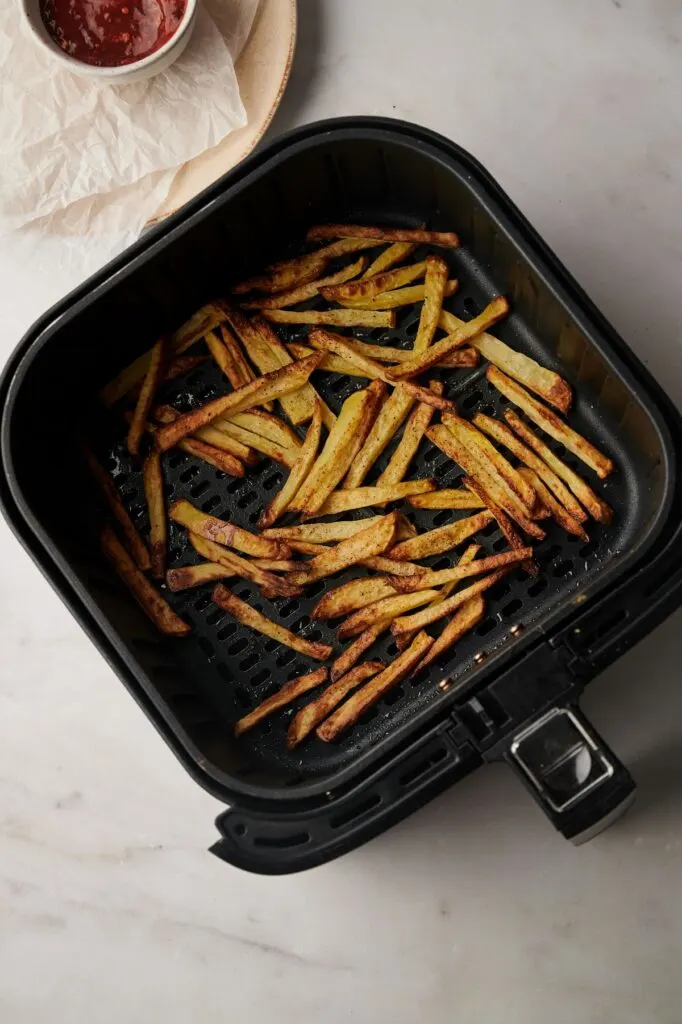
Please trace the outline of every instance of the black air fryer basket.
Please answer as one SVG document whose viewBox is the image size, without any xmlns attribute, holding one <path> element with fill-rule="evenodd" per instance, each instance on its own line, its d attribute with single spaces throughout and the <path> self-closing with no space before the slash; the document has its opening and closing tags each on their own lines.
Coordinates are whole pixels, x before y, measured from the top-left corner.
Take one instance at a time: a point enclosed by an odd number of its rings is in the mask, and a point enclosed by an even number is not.
<svg viewBox="0 0 682 1024">
<path fill-rule="evenodd" d="M 399 121 L 357 118 L 318 123 L 283 137 L 228 175 L 46 314 L 25 336 L 2 377 L 2 500 L 6 516 L 28 550 L 194 778 L 230 807 L 217 820 L 221 837 L 212 850 L 223 859 L 255 872 L 284 873 L 323 863 L 377 834 L 486 761 L 506 760 L 565 837 L 580 841 L 606 825 L 632 799 L 635 783 L 577 708 L 585 684 L 669 614 L 682 594 L 681 496 L 675 467 L 682 425 L 670 402 L 489 175 L 467 153 L 437 135 Z M 510 297 L 513 313 L 499 328 L 500 337 L 566 376 L 577 396 L 570 422 L 616 461 L 618 469 L 599 490 L 616 512 L 612 528 L 591 524 L 589 544 L 551 527 L 536 552 L 543 572 L 535 579 L 518 569 L 490 591 L 488 617 L 439 666 L 394 690 L 335 744 L 312 739 L 291 753 L 283 743 L 290 712 L 282 712 L 236 742 L 231 724 L 285 681 L 311 668 L 306 659 L 240 626 L 213 605 L 206 587 L 168 597 L 194 632 L 181 641 L 160 637 L 101 559 L 96 542 L 91 487 L 74 449 L 74 434 L 96 418 L 94 397 L 105 382 L 151 344 L 236 281 L 293 250 L 311 224 L 322 221 L 374 223 L 457 231 L 463 248 L 444 252 L 462 285 L 448 307 L 467 319 L 498 293 Z M 235 480 L 174 450 L 163 458 L 169 497 L 184 497 L 214 514 L 250 528 L 282 479 L 282 471 L 267 461 Z M 98 439 L 125 502 L 144 530 L 147 524 L 141 484 L 120 444 L 104 435 Z M 453 374 L 450 392 L 463 414 L 500 411 L 502 398 L 486 383 L 484 368 Z M 264 610 L 309 638 L 335 642 L 332 630 L 309 619 L 315 593 Z M 169 394 L 169 401 L 206 400 L 223 385 L 208 362 Z M 441 486 L 452 486 L 460 470 L 425 441 L 413 468 L 416 476 L 437 476 Z M 323 374 L 313 380 L 334 410 L 361 381 Z M 411 345 L 419 311 L 408 308 L 394 332 L 381 332 L 391 345 Z M 458 512 L 414 510 L 423 530 L 456 518 Z M 170 538 L 172 565 L 193 560 L 180 530 Z M 482 541 L 490 552 L 505 544 L 491 526 Z M 246 582 L 235 591 L 256 605 L 264 601 Z M 389 633 L 376 655 L 390 660 L 396 653 Z"/>
</svg>

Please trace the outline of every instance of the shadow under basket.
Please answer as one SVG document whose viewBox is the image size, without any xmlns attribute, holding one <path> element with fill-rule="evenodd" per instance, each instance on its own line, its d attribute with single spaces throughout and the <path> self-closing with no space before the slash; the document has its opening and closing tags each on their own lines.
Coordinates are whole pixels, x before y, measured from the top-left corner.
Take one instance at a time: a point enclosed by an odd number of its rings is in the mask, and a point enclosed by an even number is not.
<svg viewBox="0 0 682 1024">
<path fill-rule="evenodd" d="M 217 855 L 248 870 L 279 874 L 323 863 L 380 832 L 487 760 L 506 760 L 563 835 L 580 842 L 608 824 L 634 796 L 634 781 L 577 708 L 584 685 L 680 604 L 682 569 L 680 530 L 682 499 L 675 463 L 682 433 L 679 417 L 658 386 L 484 169 L 457 145 L 416 126 L 383 119 L 349 118 L 315 124 L 283 137 L 238 167 L 47 313 L 21 341 L 0 382 L 3 411 L 0 495 L 6 516 L 27 549 L 194 778 L 230 807 L 218 819 Z M 292 753 L 283 742 L 293 709 L 285 709 L 236 741 L 233 723 L 287 680 L 313 667 L 304 657 L 237 624 L 211 602 L 209 586 L 167 597 L 193 630 L 189 639 L 169 640 L 158 635 L 100 557 L 91 484 L 82 469 L 73 437 L 91 423 L 123 500 L 143 532 L 148 523 L 139 473 L 97 409 L 96 393 L 115 373 L 204 304 L 272 260 L 295 254 L 309 225 L 325 221 L 372 223 L 457 231 L 463 242 L 458 250 L 442 250 L 461 286 L 445 307 L 468 319 L 498 293 L 509 296 L 513 312 L 496 332 L 503 340 L 565 376 L 576 392 L 570 423 L 612 458 L 618 468 L 599 489 L 616 513 L 611 528 L 591 524 L 588 544 L 551 526 L 536 552 L 542 574 L 534 579 L 518 568 L 489 593 L 487 618 L 445 660 L 394 690 L 334 744 L 311 738 Z M 250 529 L 284 477 L 281 468 L 265 461 L 235 480 L 177 450 L 163 456 L 168 499 L 187 498 L 204 510 Z M 237 594 L 309 639 L 335 643 L 332 629 L 311 619 L 316 587 L 297 600 L 271 603 L 245 582 L 234 587 Z M 485 367 L 449 373 L 446 391 L 464 415 L 501 413 L 506 402 L 485 380 Z M 178 407 L 209 398 L 223 388 L 218 370 L 208 361 L 166 394 Z M 440 486 L 454 486 L 462 471 L 425 441 L 412 468 L 412 476 L 435 476 Z M 395 331 L 356 331 L 360 337 L 411 347 L 419 309 L 400 309 Z M 318 373 L 312 381 L 335 412 L 362 380 Z M 197 560 L 180 529 L 171 527 L 170 560 L 175 566 Z M 410 516 L 422 530 L 445 524 L 462 513 L 411 509 Z M 493 524 L 481 536 L 488 554 L 504 544 Z M 389 660 L 397 653 L 388 633 L 375 654 Z M 304 337 L 307 328 L 288 327 L 281 332 L 287 341 Z M 430 561 L 440 569 L 453 562 L 446 555 Z"/>
</svg>

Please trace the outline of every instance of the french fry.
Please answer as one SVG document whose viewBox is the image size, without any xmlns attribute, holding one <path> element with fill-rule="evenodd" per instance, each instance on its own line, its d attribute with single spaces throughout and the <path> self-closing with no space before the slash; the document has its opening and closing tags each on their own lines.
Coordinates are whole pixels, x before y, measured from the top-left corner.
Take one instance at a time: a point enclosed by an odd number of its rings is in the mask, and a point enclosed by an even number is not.
<svg viewBox="0 0 682 1024">
<path fill-rule="evenodd" d="M 332 492 L 315 515 L 319 517 L 334 514 L 338 514 L 357 509 L 371 506 L 380 505 L 405 498 L 413 494 L 425 493 L 435 488 L 436 483 L 434 478 L 399 483 L 391 486 L 370 486 Z M 312 515 L 305 518 L 313 518 Z"/>
<path fill-rule="evenodd" d="M 383 328 L 393 328 L 396 324 L 396 315 L 392 311 L 366 310 L 347 308 L 338 308 L 322 311 L 309 310 L 305 311 L 281 310 L 263 310 L 263 315 L 272 322 L 288 324 L 307 324 L 352 327 Z"/>
<path fill-rule="evenodd" d="M 292 553 L 285 542 L 269 537 L 255 535 L 244 529 L 203 512 L 184 499 L 180 499 L 169 506 L 168 515 L 172 520 L 187 528 L 190 532 L 206 539 L 235 549 L 249 555 L 263 558 L 287 558 Z"/>
<path fill-rule="evenodd" d="M 482 547 L 477 544 L 473 544 L 468 546 L 460 557 L 457 564 L 462 567 L 471 563 L 477 556 Z M 447 599 L 458 586 L 458 581 L 447 583 L 438 590 L 438 596 L 432 599 L 432 605 Z M 401 651 L 408 647 L 416 635 L 418 630 L 411 631 L 398 634 L 394 639 L 397 647 Z"/>
<path fill-rule="evenodd" d="M 540 500 L 549 511 L 557 523 L 567 532 L 579 537 L 585 542 L 589 541 L 589 537 L 583 526 L 569 514 L 565 508 L 554 496 L 535 472 L 527 468 L 522 468 L 520 471 L 536 491 Z"/>
<path fill-rule="evenodd" d="M 349 308 L 373 310 L 381 310 L 394 309 L 424 301 L 425 293 L 425 284 L 416 284 L 381 293 L 372 299 L 354 299 L 342 300 L 341 304 Z M 459 287 L 459 280 L 450 278 L 446 283 L 444 297 L 448 297 L 456 293 Z"/>
<path fill-rule="evenodd" d="M 505 411 L 505 418 L 512 429 L 548 466 L 559 477 L 563 480 L 593 518 L 597 521 L 606 525 L 610 524 L 613 518 L 613 510 L 589 486 L 586 482 L 558 457 L 551 450 L 517 415 L 513 410 L 509 409 Z"/>
<path fill-rule="evenodd" d="M 157 579 L 163 580 L 165 575 L 165 568 L 167 541 L 167 523 L 165 508 L 164 486 L 160 454 L 154 448 L 145 459 L 142 472 L 144 489 L 147 503 L 150 526 L 149 544 L 151 559 L 151 573 Z"/>
<path fill-rule="evenodd" d="M 328 545 L 324 544 L 292 539 L 287 542 L 294 552 L 306 554 L 314 556 L 323 552 L 328 549 Z"/>
<path fill-rule="evenodd" d="M 473 630 L 484 618 L 486 605 L 482 596 L 478 595 L 472 598 L 457 610 L 441 634 L 434 642 L 416 668 L 415 673 L 423 670 L 465 635 Z"/>
<path fill-rule="evenodd" d="M 428 244 L 451 248 L 458 247 L 460 243 L 458 236 L 453 232 L 436 232 L 417 229 L 384 228 L 373 226 L 349 225 L 337 224 L 322 224 L 310 228 L 306 236 L 307 241 L 318 241 L 333 238 L 363 238 L 391 242 L 410 242 Z"/>
<path fill-rule="evenodd" d="M 230 454 L 246 464 L 251 466 L 255 465 L 260 461 L 259 457 L 251 448 L 212 425 L 198 429 L 192 436 L 208 445 Z"/>
<path fill-rule="evenodd" d="M 203 461 L 226 474 L 237 477 L 243 477 L 245 473 L 244 465 L 230 453 L 206 443 L 196 437 L 188 437 L 178 442 L 177 447 L 183 451 Z"/>
<path fill-rule="evenodd" d="M 481 530 L 492 520 L 493 516 L 487 509 L 471 516 L 424 533 L 410 540 L 401 543 L 390 550 L 390 557 L 399 560 L 414 561 L 452 549 Z"/>
<path fill-rule="evenodd" d="M 337 632 L 339 640 L 345 640 L 357 635 L 373 625 L 381 625 L 386 626 L 398 617 L 431 602 L 439 594 L 435 588 L 407 593 L 398 593 L 361 608 L 344 620 Z"/>
<path fill-rule="evenodd" d="M 516 550 L 502 552 L 476 560 L 464 565 L 460 563 L 454 567 L 438 571 L 426 570 L 420 576 L 398 577 L 391 579 L 391 584 L 399 593 L 410 593 L 431 588 L 438 588 L 446 584 L 454 583 L 468 577 L 483 574 L 509 566 L 517 564 L 533 556 L 533 549 L 527 546 Z"/>
<path fill-rule="evenodd" d="M 340 541 L 352 536 L 371 525 L 385 518 L 385 516 L 374 516 L 363 519 L 342 521 L 328 523 L 314 523 L 288 527 L 281 527 L 269 528 L 263 531 L 263 536 L 284 541 L 294 540 L 320 544 L 324 544 Z"/>
<path fill-rule="evenodd" d="M 283 448 L 293 449 L 296 453 L 300 453 L 302 443 L 299 436 L 285 423 L 277 416 L 259 409 L 255 409 L 248 412 L 236 413 L 226 418 L 230 422 L 234 423 L 262 437 L 269 439 Z M 219 428 L 224 418 L 219 417 L 213 425 Z"/>
<path fill-rule="evenodd" d="M 423 628 L 427 625 L 457 610 L 470 600 L 499 582 L 507 573 L 508 569 L 502 569 L 487 576 L 464 589 L 456 593 L 446 600 L 421 609 L 414 614 L 398 618 L 393 621 L 391 628 L 394 636 L 404 632 Z"/>
<path fill-rule="evenodd" d="M 255 561 L 250 561 L 235 554 L 216 542 L 208 540 L 200 535 L 190 532 L 189 539 L 192 546 L 199 554 L 210 562 L 219 564 L 236 576 L 253 582 L 269 595 L 292 598 L 301 595 L 301 589 L 292 583 L 289 578 L 282 579 Z"/>
<path fill-rule="evenodd" d="M 360 299 L 365 300 L 374 298 L 378 294 L 409 284 L 419 278 L 424 277 L 426 269 L 426 262 L 422 261 L 409 266 L 391 270 L 368 278 L 322 288 L 319 293 L 327 300 L 336 302 L 349 299 Z"/>
<path fill-rule="evenodd" d="M 221 339 L 229 355 L 229 361 L 230 373 L 229 378 L 233 388 L 238 388 L 255 379 L 255 373 L 246 358 L 237 339 L 230 329 L 223 323 L 217 328 Z M 272 403 L 263 403 L 265 408 L 273 409 Z"/>
<path fill-rule="evenodd" d="M 138 568 L 147 571 L 151 565 L 149 552 L 140 534 L 127 511 L 109 474 L 100 463 L 93 453 L 87 446 L 83 445 L 82 450 L 88 468 L 111 512 L 118 523 L 123 535 L 125 545 Z"/>
<path fill-rule="evenodd" d="M 470 477 L 464 477 L 462 482 L 484 501 L 496 520 L 501 531 L 512 549 L 519 550 L 525 547 L 524 542 L 516 530 L 507 512 L 498 505 L 494 498 L 478 480 Z M 539 571 L 538 566 L 531 558 L 523 562 L 523 567 L 530 575 L 537 576 Z"/>
<path fill-rule="evenodd" d="M 197 564 L 174 569 L 169 569 L 166 574 L 166 582 L 171 591 L 176 592 L 195 587 L 207 582 L 215 582 L 235 575 L 231 570 L 216 562 L 205 562 Z"/>
<path fill-rule="evenodd" d="M 360 664 L 327 687 L 320 696 L 300 710 L 291 722 L 287 734 L 287 748 L 293 749 L 344 700 L 347 695 L 368 679 L 385 669 L 385 663 L 377 661 Z"/>
<path fill-rule="evenodd" d="M 266 401 L 300 389 L 322 359 L 317 355 L 292 363 L 239 388 L 228 394 L 212 400 L 200 407 L 180 417 L 175 421 L 161 428 L 156 435 L 157 443 L 161 451 L 167 450 L 198 429 L 209 424 L 219 416 L 228 416 L 233 413 L 247 410 Z"/>
<path fill-rule="evenodd" d="M 506 448 L 526 466 L 537 474 L 574 519 L 582 523 L 587 519 L 587 515 L 575 497 L 558 476 L 542 458 L 520 440 L 508 426 L 488 416 L 478 413 L 474 417 L 473 421 L 476 426 Z"/>
<path fill-rule="evenodd" d="M 265 700 L 252 711 L 238 720 L 234 727 L 234 734 L 238 737 L 256 725 L 277 710 L 289 704 L 298 697 L 323 684 L 327 678 L 327 669 L 323 667 L 308 674 L 298 677 L 283 685 L 277 693 Z"/>
<path fill-rule="evenodd" d="M 596 473 L 599 478 L 604 479 L 614 470 L 613 461 L 598 450 L 580 434 L 573 430 L 551 410 L 538 401 L 521 385 L 503 373 L 494 366 L 490 366 L 486 373 L 487 379 L 503 394 L 523 410 L 532 421 L 555 440 L 562 444 Z"/>
<path fill-rule="evenodd" d="M 396 381 L 416 376 L 436 365 L 454 349 L 459 347 L 475 338 L 481 331 L 497 322 L 509 312 L 509 304 L 505 296 L 498 296 L 489 303 L 482 313 L 456 330 L 448 336 L 415 355 L 413 359 L 391 370 L 391 378 Z"/>
<path fill-rule="evenodd" d="M 524 512 L 528 515 L 532 515 L 536 499 L 535 491 L 482 432 L 472 424 L 457 416 L 445 414 L 442 421 L 461 441 L 470 451 L 474 451 L 481 459 L 487 460 L 491 475 L 495 476 L 514 503 L 520 502 Z"/>
<path fill-rule="evenodd" d="M 324 741 L 328 742 L 332 740 L 342 731 L 352 725 L 371 707 L 404 678 L 411 673 L 422 659 L 433 642 L 432 638 L 425 632 L 420 632 L 409 647 L 386 669 L 375 676 L 360 690 L 351 695 L 338 709 L 317 728 L 316 735 Z"/>
<path fill-rule="evenodd" d="M 319 277 L 330 260 L 342 255 L 378 246 L 382 240 L 355 238 L 344 238 L 312 253 L 290 259 L 278 261 L 269 266 L 266 273 L 243 281 L 232 289 L 233 294 L 244 294 L 250 291 L 258 291 L 272 293 L 293 288 Z"/>
<path fill-rule="evenodd" d="M 359 377 L 367 378 L 367 374 L 363 372 L 360 368 L 339 356 L 332 353 L 324 353 L 324 357 L 318 367 L 318 371 L 342 374 Z M 303 345 L 296 343 L 290 343 L 285 346 L 294 360 L 304 358 L 312 354 L 315 350 Z"/>
<path fill-rule="evenodd" d="M 242 459 L 252 466 L 258 459 L 249 447 L 237 441 L 229 438 L 213 427 L 208 426 L 199 429 L 190 437 L 179 442 L 177 447 L 203 460 L 228 474 L 240 477 L 244 475 L 244 468 L 241 461 Z M 152 413 L 156 421 L 161 424 L 170 424 L 180 418 L 181 414 L 171 406 L 159 405 L 154 408 Z M 157 433 L 158 428 L 148 422 L 145 428 L 153 434 Z"/>
<path fill-rule="evenodd" d="M 330 680 L 334 682 L 346 675 L 357 662 L 365 651 L 369 649 L 387 627 L 386 625 L 371 626 L 345 648 L 341 655 L 333 662 L 330 672 Z"/>
<path fill-rule="evenodd" d="M 382 406 L 361 449 L 351 465 L 343 483 L 343 489 L 359 488 L 374 463 L 388 445 L 396 432 L 405 420 L 415 402 L 414 397 L 396 388 Z"/>
<path fill-rule="evenodd" d="M 308 564 L 304 571 L 292 573 L 288 576 L 292 582 L 305 585 L 349 567 L 365 559 L 380 555 L 390 547 L 394 540 L 396 529 L 396 514 L 392 513 L 343 541 L 339 542 L 335 547 L 314 557 Z"/>
<path fill-rule="evenodd" d="M 325 353 L 333 353 L 354 364 L 369 378 L 388 381 L 388 369 L 361 354 L 354 345 L 345 338 L 337 334 L 321 329 L 314 329 L 310 334 L 308 340 L 313 348 Z"/>
<path fill-rule="evenodd" d="M 426 571 L 424 567 L 415 563 L 403 562 L 399 561 L 383 556 L 376 556 L 368 559 L 365 559 L 360 563 L 366 567 L 371 568 L 380 573 L 389 573 L 396 576 L 416 576 Z"/>
<path fill-rule="evenodd" d="M 377 486 L 384 486 L 395 485 L 403 479 L 418 449 L 425 432 L 429 425 L 434 412 L 433 406 L 420 402 L 411 413 L 403 432 L 402 438 L 393 453 L 388 464 L 377 481 Z M 430 382 L 429 389 L 438 398 L 442 393 L 442 384 L 435 380 Z"/>
<path fill-rule="evenodd" d="M 401 382 L 398 387 L 418 399 L 421 403 L 426 404 L 435 409 L 456 413 L 456 406 L 454 402 L 450 400 L 442 398 L 442 396 L 429 389 L 422 387 L 411 382 Z"/>
<path fill-rule="evenodd" d="M 121 579 L 136 599 L 138 603 L 161 633 L 171 636 L 184 636 L 190 632 L 190 627 L 178 617 L 154 586 L 140 570 L 119 540 L 111 527 L 105 525 L 100 536 L 100 542 L 103 553 L 110 562 Z"/>
<path fill-rule="evenodd" d="M 307 432 L 306 438 L 286 481 L 276 496 L 270 501 L 261 514 L 258 524 L 261 529 L 269 528 L 286 510 L 309 473 L 315 461 L 320 443 L 322 422 L 321 406 L 320 401 L 316 400 L 313 418 Z"/>
<path fill-rule="evenodd" d="M 296 464 L 298 457 L 298 453 L 295 449 L 278 444 L 263 436 L 241 426 L 230 419 L 219 417 L 212 424 L 213 428 L 236 441 L 267 456 L 277 462 L 290 468 Z M 198 431 L 194 433 L 198 435 Z"/>
<path fill-rule="evenodd" d="M 229 352 L 222 340 L 215 331 L 208 331 L 204 339 L 211 355 L 217 365 L 229 380 L 233 387 L 238 387 L 245 382 L 241 380 L 235 383 L 236 378 L 232 361 Z"/>
<path fill-rule="evenodd" d="M 388 597 L 394 596 L 398 593 L 387 577 L 377 577 L 365 576 L 342 584 L 326 592 L 315 605 L 311 613 L 311 617 L 316 620 L 325 620 L 341 617 Z"/>
<path fill-rule="evenodd" d="M 196 342 L 202 339 L 206 333 L 224 320 L 224 315 L 218 302 L 211 302 L 203 306 L 194 314 L 177 330 L 171 335 L 169 348 L 173 356 L 181 355 Z"/>
<path fill-rule="evenodd" d="M 248 604 L 240 599 L 222 584 L 218 584 L 214 590 L 212 596 L 214 603 L 227 612 L 240 623 L 291 648 L 304 655 L 322 661 L 328 659 L 332 653 L 332 647 L 321 643 L 314 643 L 297 636 L 289 630 L 273 622 Z"/>
<path fill-rule="evenodd" d="M 286 291 L 268 295 L 262 298 L 243 303 L 243 308 L 250 309 L 279 309 L 298 304 L 316 296 L 323 288 L 343 283 L 359 275 L 367 265 L 366 257 L 360 257 L 357 261 L 326 277 L 318 278 L 307 283 Z"/>
<path fill-rule="evenodd" d="M 442 257 L 431 255 L 426 259 L 425 288 L 425 295 L 413 348 L 414 353 L 422 353 L 431 345 L 437 328 L 448 277 L 448 265 Z"/>
<path fill-rule="evenodd" d="M 408 503 L 416 508 L 437 509 L 451 509 L 474 510 L 486 507 L 482 500 L 465 488 L 445 488 L 445 489 L 419 494 L 412 495 L 407 498 Z"/>
<path fill-rule="evenodd" d="M 365 343 L 355 338 L 345 338 L 341 339 L 357 354 L 377 363 L 404 363 L 414 358 L 414 351 L 380 344 Z M 442 368 L 453 368 L 464 365 L 478 365 L 479 357 L 475 349 L 467 347 L 453 351 L 438 366 Z M 294 349 L 301 354 L 296 357 L 300 358 L 310 354 L 312 350 L 303 346 L 291 345 L 287 348 L 293 353 Z M 331 365 L 338 367 L 337 372 L 351 372 L 341 367 L 353 366 L 350 361 L 339 356 L 340 362 Z M 324 361 L 319 368 L 324 368 L 328 365 Z M 356 368 L 352 375 L 359 375 Z"/>
<path fill-rule="evenodd" d="M 570 410 L 572 402 L 572 391 L 570 385 L 558 374 L 543 367 L 533 359 L 513 349 L 497 338 L 484 331 L 470 342 L 482 355 L 501 370 L 553 405 L 565 414 Z M 446 311 L 441 311 L 439 326 L 449 334 L 461 327 L 466 322 Z"/>
<path fill-rule="evenodd" d="M 198 366 L 206 362 L 210 357 L 207 355 L 199 355 L 195 356 L 181 356 L 166 364 L 164 370 L 160 386 L 185 375 L 189 373 Z M 143 379 L 134 385 L 126 395 L 129 400 L 137 402 L 143 382 Z"/>
<path fill-rule="evenodd" d="M 362 275 L 363 279 L 374 277 L 386 271 L 391 267 L 407 258 L 416 248 L 416 243 L 404 242 L 395 242 L 380 253 Z"/>
<path fill-rule="evenodd" d="M 166 347 L 164 338 L 158 340 L 153 348 L 151 357 L 129 427 L 127 439 L 127 448 L 131 455 L 138 455 L 142 438 L 145 430 L 145 423 L 155 395 L 163 375 Z"/>
</svg>

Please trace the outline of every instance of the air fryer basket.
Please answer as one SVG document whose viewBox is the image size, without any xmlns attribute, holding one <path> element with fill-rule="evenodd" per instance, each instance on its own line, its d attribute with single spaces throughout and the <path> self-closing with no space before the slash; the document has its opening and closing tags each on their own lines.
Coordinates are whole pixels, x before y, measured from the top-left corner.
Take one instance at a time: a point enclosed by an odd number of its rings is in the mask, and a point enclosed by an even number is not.
<svg viewBox="0 0 682 1024">
<path fill-rule="evenodd" d="M 598 609 L 668 542 L 676 504 L 672 431 L 680 429 L 666 402 L 589 304 L 498 188 L 468 155 L 430 133 L 394 122 L 358 119 L 310 127 L 282 140 L 226 178 L 69 299 L 30 332 L 4 379 L 8 395 L 3 423 L 3 460 L 10 491 L 4 503 L 31 548 L 49 556 L 49 573 L 61 593 L 87 611 L 91 632 L 192 772 L 213 793 L 250 811 L 262 832 L 261 849 L 278 851 L 278 869 L 253 846 L 244 855 L 246 826 L 229 813 L 222 822 L 224 857 L 261 870 L 287 870 L 326 858 L 380 829 L 486 758 L 506 756 L 566 834 L 582 833 L 630 796 L 632 780 L 573 707 L 590 673 L 559 639 L 571 632 L 573 646 L 589 639 L 575 619 L 590 620 L 593 643 L 606 636 Z M 490 592 L 488 616 L 446 662 L 392 692 L 336 744 L 315 739 L 290 753 L 283 742 L 289 716 L 282 712 L 236 743 L 230 725 L 284 681 L 310 669 L 305 658 L 241 627 L 211 603 L 209 587 L 168 597 L 194 631 L 189 641 L 169 640 L 158 636 L 97 555 L 91 488 L 74 451 L 73 434 L 94 430 L 126 505 L 143 530 L 148 523 L 139 473 L 96 409 L 96 390 L 160 334 L 175 328 L 198 307 L 270 260 L 293 253 L 309 224 L 325 220 L 387 223 L 458 231 L 464 247 L 444 254 L 462 285 L 447 307 L 467 319 L 499 292 L 510 296 L 513 313 L 497 332 L 504 341 L 562 373 L 575 388 L 577 402 L 570 422 L 613 458 L 619 471 L 598 488 L 616 512 L 612 528 L 591 524 L 588 545 L 552 526 L 537 552 L 543 573 L 535 580 L 519 569 Z M 174 450 L 163 457 L 168 497 L 185 497 L 205 510 L 249 528 L 282 480 L 282 469 L 265 461 L 240 481 Z M 583 743 L 592 751 L 595 769 L 570 796 L 570 809 L 537 784 L 537 735 L 541 746 L 563 744 L 568 760 Z M 334 631 L 310 618 L 315 586 L 301 599 L 270 604 L 245 582 L 235 592 L 310 639 L 334 643 Z M 499 412 L 504 402 L 479 369 L 451 373 L 449 393 L 464 414 Z M 208 362 L 167 390 L 168 399 L 184 409 L 224 389 L 219 372 Z M 461 472 L 433 446 L 422 444 L 413 475 L 436 475 L 440 486 L 452 486 Z M 419 310 L 401 310 L 397 330 L 356 333 L 403 347 L 412 344 Z M 313 381 L 333 409 L 363 381 L 322 374 Z M 170 537 L 171 565 L 198 560 L 175 525 Z M 413 510 L 422 530 L 457 518 L 458 512 Z M 482 538 L 491 553 L 506 544 L 493 525 Z M 375 650 L 389 660 L 396 654 L 389 634 Z M 410 778 L 409 758 L 425 768 Z M 441 555 L 430 563 L 442 568 L 453 561 Z M 288 339 L 305 335 L 305 329 L 289 328 Z M 342 812 L 353 799 L 361 814 Z M 611 632 L 631 616 L 629 611 L 609 627 Z M 376 804 L 377 785 L 389 788 Z"/>
</svg>

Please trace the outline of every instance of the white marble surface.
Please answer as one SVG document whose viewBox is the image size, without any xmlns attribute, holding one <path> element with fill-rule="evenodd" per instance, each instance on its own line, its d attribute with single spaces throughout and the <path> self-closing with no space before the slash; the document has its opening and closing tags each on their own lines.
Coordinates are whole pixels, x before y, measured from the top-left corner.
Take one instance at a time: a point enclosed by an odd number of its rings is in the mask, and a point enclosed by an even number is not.
<svg viewBox="0 0 682 1024">
<path fill-rule="evenodd" d="M 678 1024 L 682 1018 L 682 698 L 679 685 L 680 613 L 592 685 L 585 707 L 636 775 L 640 788 L 639 801 L 625 819 L 586 847 L 575 849 L 556 836 L 518 785 L 502 768 L 482 771 L 367 847 L 308 874 L 275 880 L 244 875 L 207 855 L 218 805 L 186 777 L 127 694 L 4 527 L 0 551 L 0 1015 L 3 1024 L 95 1022 L 311 1022 L 514 1024 Z M 678 402 L 682 401 L 679 296 L 682 265 L 682 5 L 674 0 L 328 0 L 300 4 L 301 38 L 294 74 L 274 131 L 323 116 L 351 113 L 392 114 L 433 127 L 466 146 L 488 166 Z M 21 273 L 1 278 L 5 354 L 18 333 L 52 299 L 61 269 L 18 290 Z"/>
</svg>

